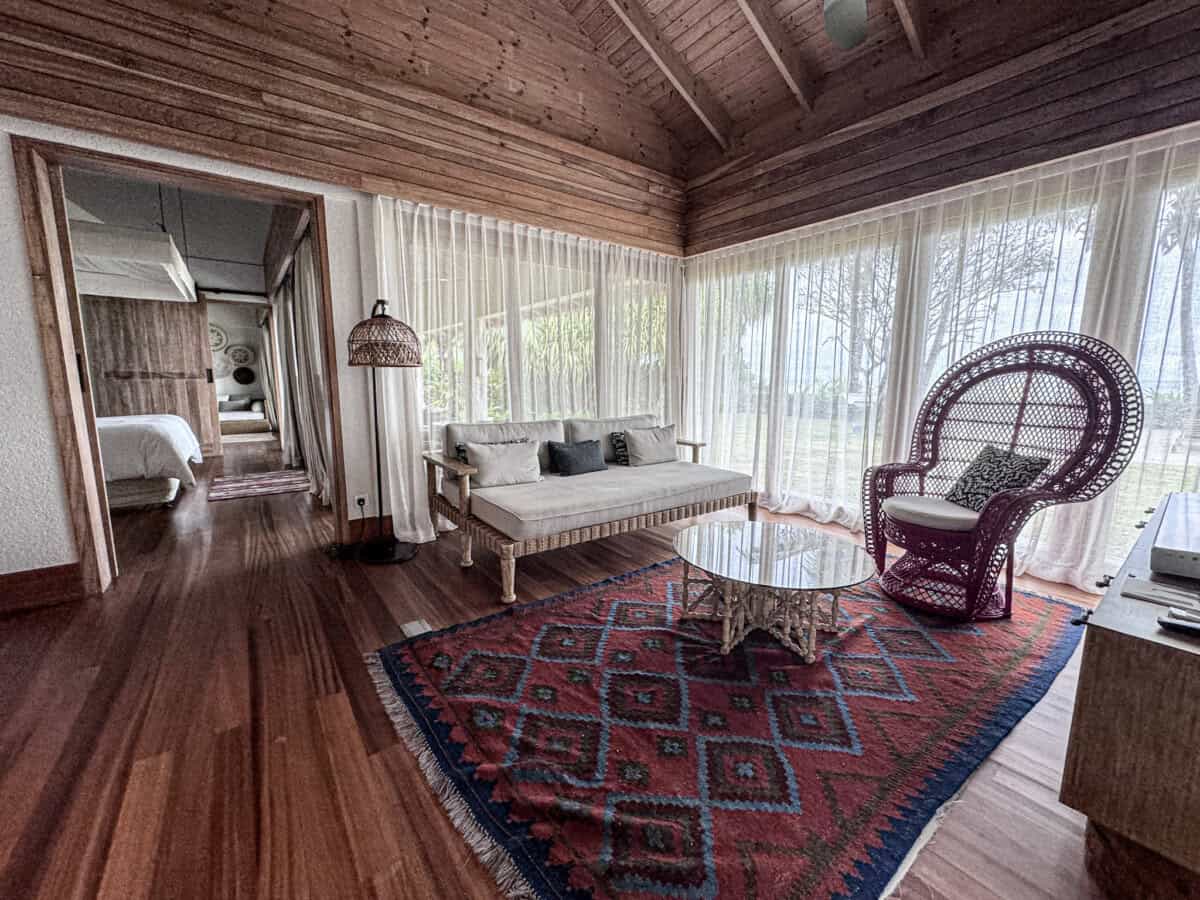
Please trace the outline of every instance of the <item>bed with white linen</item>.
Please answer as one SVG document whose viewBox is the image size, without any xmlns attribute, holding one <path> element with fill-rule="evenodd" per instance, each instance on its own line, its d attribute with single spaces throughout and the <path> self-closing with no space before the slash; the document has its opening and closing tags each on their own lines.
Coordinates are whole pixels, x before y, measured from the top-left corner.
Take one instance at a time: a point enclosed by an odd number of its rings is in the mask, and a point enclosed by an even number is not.
<svg viewBox="0 0 1200 900">
<path fill-rule="evenodd" d="M 109 417 L 98 417 L 96 421 L 103 469 L 110 508 L 119 508 L 170 503 L 174 500 L 180 486 L 193 487 L 196 482 L 190 464 L 203 461 L 200 444 L 189 424 L 181 417 L 169 414 L 153 414 Z"/>
</svg>

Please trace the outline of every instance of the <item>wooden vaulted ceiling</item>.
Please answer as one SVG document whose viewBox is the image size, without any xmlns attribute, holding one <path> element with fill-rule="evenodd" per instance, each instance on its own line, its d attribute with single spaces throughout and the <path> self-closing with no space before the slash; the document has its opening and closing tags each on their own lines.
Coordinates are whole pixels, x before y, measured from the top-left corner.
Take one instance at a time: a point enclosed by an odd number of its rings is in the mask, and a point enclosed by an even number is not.
<svg viewBox="0 0 1200 900">
<path fill-rule="evenodd" d="M 850 50 L 837 49 L 824 30 L 823 0 L 560 0 L 634 92 L 653 109 L 684 152 L 682 171 L 693 179 L 749 154 L 759 156 L 866 119 L 886 109 L 1142 5 L 1137 0 L 868 0 L 867 40 Z M 672 81 L 661 55 L 677 61 L 685 83 L 682 89 Z"/>
<path fill-rule="evenodd" d="M 380 192 L 672 252 L 697 252 L 1199 118 L 1200 0 L 868 0 L 867 40 L 851 50 L 837 49 L 825 33 L 821 0 L 261 0 L 8 0 L 0 6 L 0 110 Z"/>
</svg>

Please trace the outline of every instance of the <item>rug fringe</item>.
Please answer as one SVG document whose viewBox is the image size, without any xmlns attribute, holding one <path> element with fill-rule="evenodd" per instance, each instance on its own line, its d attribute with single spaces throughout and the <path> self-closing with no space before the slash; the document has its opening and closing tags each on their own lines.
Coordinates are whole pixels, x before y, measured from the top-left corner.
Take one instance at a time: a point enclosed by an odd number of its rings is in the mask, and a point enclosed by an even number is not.
<svg viewBox="0 0 1200 900">
<path fill-rule="evenodd" d="M 537 895 L 507 851 L 491 837 L 479 823 L 467 802 L 444 771 L 402 698 L 398 695 L 378 653 L 367 653 L 364 658 L 380 699 L 398 735 L 413 755 L 435 795 L 445 810 L 452 824 L 495 880 L 501 892 L 510 900 L 536 900 Z"/>
</svg>

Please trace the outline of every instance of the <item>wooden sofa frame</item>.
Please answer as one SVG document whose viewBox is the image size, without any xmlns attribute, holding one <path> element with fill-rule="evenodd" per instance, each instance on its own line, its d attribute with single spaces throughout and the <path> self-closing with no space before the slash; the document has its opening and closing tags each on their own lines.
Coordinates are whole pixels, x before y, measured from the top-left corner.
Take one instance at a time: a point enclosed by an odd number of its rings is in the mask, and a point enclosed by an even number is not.
<svg viewBox="0 0 1200 900">
<path fill-rule="evenodd" d="M 454 523 L 459 530 L 461 553 L 460 566 L 473 566 L 472 549 L 475 541 L 499 555 L 502 593 L 501 602 L 508 605 L 515 602 L 516 559 L 522 556 L 583 543 L 613 535 L 635 531 L 724 509 L 747 505 L 750 519 L 757 518 L 757 491 L 747 491 L 700 503 L 695 503 L 539 537 L 520 540 L 512 538 L 472 515 L 470 477 L 478 469 L 441 453 L 425 452 L 423 456 L 426 466 L 427 485 L 431 518 L 436 533 L 439 515 Z M 458 477 L 459 497 L 457 507 L 440 494 L 438 480 L 438 469 Z M 698 464 L 703 442 L 678 440 L 677 445 L 691 447 L 691 463 Z"/>
</svg>

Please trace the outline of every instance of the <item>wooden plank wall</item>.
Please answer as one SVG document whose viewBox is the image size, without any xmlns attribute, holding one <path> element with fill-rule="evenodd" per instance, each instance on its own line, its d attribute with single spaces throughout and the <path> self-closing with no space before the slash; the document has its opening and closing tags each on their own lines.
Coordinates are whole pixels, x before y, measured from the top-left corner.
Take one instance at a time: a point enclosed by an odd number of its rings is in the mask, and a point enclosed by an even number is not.
<svg viewBox="0 0 1200 900">
<path fill-rule="evenodd" d="M 207 381 L 206 370 L 212 365 L 208 343 L 207 304 L 137 300 L 84 296 L 81 300 L 93 399 L 97 416 L 110 416 L 170 413 L 186 418 L 199 440 L 204 456 L 220 454 L 221 450 L 214 386 Z"/>
<path fill-rule="evenodd" d="M 1149 2 L 1134 12 L 987 70 L 978 76 L 828 136 L 806 142 L 767 158 L 750 158 L 689 181 L 685 252 L 694 254 L 908 198 L 1190 122 L 1200 119 L 1200 6 L 1193 2 Z"/>
<path fill-rule="evenodd" d="M 673 139 L 646 103 L 633 95 L 611 64 L 599 56 L 565 9 L 550 0 L 447 0 L 431 5 L 373 0 L 240 0 L 236 5 L 190 0 L 7 0 L 0 9 L 0 112 L 101 132 L 368 191 L 483 213 L 667 252 L 680 253 L 684 183 L 672 174 L 683 159 Z"/>
</svg>

